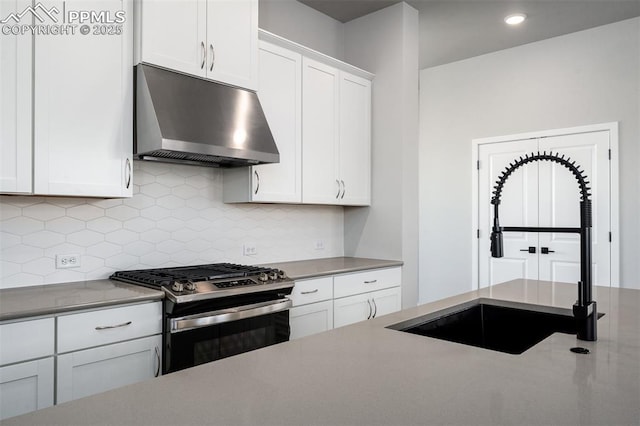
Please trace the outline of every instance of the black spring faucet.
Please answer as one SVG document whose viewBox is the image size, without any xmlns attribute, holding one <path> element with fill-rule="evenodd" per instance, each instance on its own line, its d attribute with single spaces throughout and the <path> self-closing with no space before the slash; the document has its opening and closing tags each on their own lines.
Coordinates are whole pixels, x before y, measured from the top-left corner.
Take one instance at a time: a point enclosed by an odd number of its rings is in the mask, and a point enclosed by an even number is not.
<svg viewBox="0 0 640 426">
<path fill-rule="evenodd" d="M 578 298 L 573 307 L 573 314 L 576 319 L 578 339 L 588 341 L 597 341 L 597 316 L 596 302 L 592 300 L 591 247 L 592 209 L 587 178 L 585 174 L 575 162 L 558 154 L 548 153 L 541 153 L 528 155 L 515 160 L 502 172 L 495 185 L 491 202 L 494 207 L 493 226 L 490 239 L 491 243 L 491 256 L 497 258 L 503 257 L 503 232 L 543 232 L 576 233 L 580 234 L 580 264 L 581 276 L 578 285 Z M 555 162 L 569 169 L 576 178 L 580 188 L 580 228 L 544 227 L 501 227 L 499 223 L 499 210 L 500 198 L 504 184 L 510 175 L 518 168 L 529 163 L 542 160 Z"/>
</svg>

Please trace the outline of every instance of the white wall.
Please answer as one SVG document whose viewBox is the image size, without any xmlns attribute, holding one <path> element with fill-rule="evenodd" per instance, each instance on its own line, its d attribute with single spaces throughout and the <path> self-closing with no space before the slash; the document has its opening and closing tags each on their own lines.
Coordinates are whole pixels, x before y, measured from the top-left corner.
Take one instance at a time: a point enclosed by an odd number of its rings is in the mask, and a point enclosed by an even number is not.
<svg viewBox="0 0 640 426">
<path fill-rule="evenodd" d="M 343 60 L 343 27 L 342 23 L 295 0 L 259 0 L 259 24 L 260 28 L 335 58 Z"/>
<path fill-rule="evenodd" d="M 621 286 L 640 288 L 640 214 L 640 175 L 637 168 L 640 161 L 640 17 L 441 66 L 422 70 L 420 76 L 420 300 L 425 302 L 471 289 L 471 239 L 475 236 L 471 226 L 471 139 L 616 121 L 620 121 L 620 231 L 619 242 L 621 249 Z"/>
<path fill-rule="evenodd" d="M 372 97 L 372 204 L 370 208 L 345 208 L 345 254 L 352 256 L 397 259 L 404 261 L 403 276 L 403 307 L 415 306 L 418 299 L 418 239 L 418 82 L 419 78 L 418 61 L 418 11 L 405 3 L 399 3 L 345 24 L 345 60 L 375 74 Z"/>
<path fill-rule="evenodd" d="M 226 204 L 222 203 L 222 171 L 214 168 L 134 161 L 134 197 L 127 199 L 101 199 L 21 196 L 0 196 L 0 288 L 25 286 L 106 278 L 117 270 L 223 262 L 254 264 L 343 255 L 343 213 L 341 207 L 326 206 Z M 81 267 L 72 269 L 55 269 L 55 254 L 81 254 Z M 257 256 L 243 256 L 244 243 L 255 243 L 258 252 Z M 314 250 L 314 242 L 322 238 L 326 244 L 323 251 Z"/>
</svg>

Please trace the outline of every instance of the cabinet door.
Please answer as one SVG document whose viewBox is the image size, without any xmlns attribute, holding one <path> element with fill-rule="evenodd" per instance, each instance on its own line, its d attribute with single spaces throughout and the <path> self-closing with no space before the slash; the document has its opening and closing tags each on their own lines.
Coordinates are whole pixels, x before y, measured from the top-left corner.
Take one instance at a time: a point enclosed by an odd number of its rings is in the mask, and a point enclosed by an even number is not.
<svg viewBox="0 0 640 426">
<path fill-rule="evenodd" d="M 258 0 L 208 0 L 207 5 L 207 78 L 256 91 L 258 78 Z"/>
<path fill-rule="evenodd" d="M 161 369 L 161 351 L 162 339 L 161 335 L 149 337 L 66 354 L 58 356 L 57 363 L 57 403 L 69 401 L 135 383 L 158 376 Z"/>
<path fill-rule="evenodd" d="M 254 201 L 283 202 L 302 202 L 301 177 L 302 148 L 301 129 L 301 99 L 302 73 L 301 68 L 302 58 L 299 54 L 265 42 L 261 42 L 259 54 L 260 65 L 258 95 L 280 155 L 280 162 L 276 164 L 268 164 L 253 167 L 253 185 L 252 192 Z"/>
<path fill-rule="evenodd" d="M 303 144 L 303 203 L 338 204 L 341 187 L 338 177 L 338 134 L 339 130 L 338 121 L 338 97 L 339 81 L 338 71 L 334 68 L 307 58 L 303 58 L 303 99 L 302 122 Z"/>
<path fill-rule="evenodd" d="M 31 171 L 32 167 L 31 101 L 32 38 L 31 34 L 19 35 L 1 34 L 0 39 L 0 102 L 0 147 L 2 154 L 0 158 L 0 193 L 28 193 L 32 191 Z M 30 1 L 14 0 L 0 2 L 0 17 L 5 17 L 12 13 L 20 13 L 32 3 Z M 27 16 L 23 17 L 21 22 L 27 20 Z"/>
<path fill-rule="evenodd" d="M 334 314 L 332 301 L 326 301 L 290 308 L 290 324 L 291 332 L 290 339 L 295 339 L 307 336 L 332 329 L 333 327 L 333 318 Z"/>
<path fill-rule="evenodd" d="M 362 321 L 369 319 L 373 316 L 374 310 L 369 293 L 366 293 L 334 300 L 334 327 L 339 327 Z"/>
<path fill-rule="evenodd" d="M 206 73 L 206 0 L 143 0 L 140 5 L 140 30 L 141 51 L 140 58 L 142 62 L 156 65 L 190 74 L 204 77 Z"/>
<path fill-rule="evenodd" d="M 16 364 L 0 368 L 0 420 L 52 406 L 54 401 L 54 367 L 53 356 L 44 359 Z"/>
<path fill-rule="evenodd" d="M 372 304 L 374 308 L 374 312 L 372 316 L 374 318 L 391 313 L 399 311 L 401 308 L 401 288 L 399 287 L 378 291 L 370 294 Z"/>
<path fill-rule="evenodd" d="M 370 205 L 370 173 L 371 166 L 370 151 L 371 139 L 370 135 L 371 129 L 371 81 L 347 73 L 340 72 L 340 96 L 339 175 L 343 189 L 340 199 L 340 204 L 351 205 Z"/>
<path fill-rule="evenodd" d="M 90 24 L 91 33 L 84 35 L 78 30 L 75 34 L 35 36 L 34 121 L 34 193 L 46 195 L 97 196 L 113 197 L 132 196 L 132 105 L 133 85 L 132 54 L 133 41 L 131 27 L 132 17 L 130 0 L 66 0 L 47 0 L 40 2 L 47 8 L 55 7 L 59 10 L 72 10 L 109 11 L 113 17 L 117 11 L 124 10 L 126 18 L 120 35 L 114 25 L 103 27 L 116 34 L 94 35 L 94 28 L 102 28 Z"/>
</svg>

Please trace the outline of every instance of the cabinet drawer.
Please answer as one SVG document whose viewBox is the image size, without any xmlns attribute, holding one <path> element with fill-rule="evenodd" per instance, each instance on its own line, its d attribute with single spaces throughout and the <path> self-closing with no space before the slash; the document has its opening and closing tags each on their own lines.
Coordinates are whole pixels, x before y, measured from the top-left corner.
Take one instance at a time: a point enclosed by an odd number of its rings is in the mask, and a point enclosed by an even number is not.
<svg viewBox="0 0 640 426">
<path fill-rule="evenodd" d="M 339 275 L 334 277 L 334 297 L 337 298 L 393 287 L 401 285 L 401 267 L 380 269 L 371 270 L 349 274 Z"/>
<path fill-rule="evenodd" d="M 290 296 L 294 306 L 304 305 L 325 300 L 329 300 L 333 298 L 333 276 L 313 279 L 297 281 Z"/>
<path fill-rule="evenodd" d="M 150 303 L 126 306 L 63 316 L 58 317 L 58 353 L 62 353 L 75 350 L 107 344 L 130 339 L 162 333 L 162 306 L 161 302 Z"/>
<path fill-rule="evenodd" d="M 10 364 L 11 363 L 53 355 L 54 351 L 55 328 L 53 318 L 42 319 L 4 324 L 0 325 L 0 365 Z"/>
</svg>

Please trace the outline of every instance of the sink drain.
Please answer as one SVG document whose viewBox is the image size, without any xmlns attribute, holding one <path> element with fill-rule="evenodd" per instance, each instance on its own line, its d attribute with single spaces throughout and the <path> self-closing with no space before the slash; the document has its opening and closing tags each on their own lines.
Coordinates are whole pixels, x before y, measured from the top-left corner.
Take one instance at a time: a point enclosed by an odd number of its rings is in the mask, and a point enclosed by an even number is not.
<svg viewBox="0 0 640 426">
<path fill-rule="evenodd" d="M 579 354 L 589 354 L 590 352 L 590 350 L 586 348 L 580 347 L 574 347 L 570 349 L 571 352 Z"/>
</svg>

